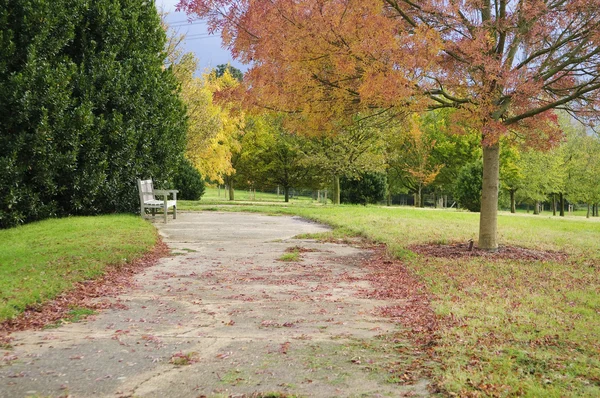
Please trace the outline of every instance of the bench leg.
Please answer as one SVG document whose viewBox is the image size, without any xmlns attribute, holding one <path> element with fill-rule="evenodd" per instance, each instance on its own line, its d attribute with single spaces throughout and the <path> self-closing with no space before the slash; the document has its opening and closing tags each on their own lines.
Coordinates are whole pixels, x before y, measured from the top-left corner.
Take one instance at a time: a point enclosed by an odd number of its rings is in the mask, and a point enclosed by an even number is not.
<svg viewBox="0 0 600 398">
<path fill-rule="evenodd" d="M 164 207 L 163 205 L 164 211 L 164 221 L 166 225 L 167 222 L 167 215 L 168 217 L 167 208 L 167 201 L 165 198 L 164 203 Z"/>
<path fill-rule="evenodd" d="M 173 219 L 175 220 L 177 217 L 177 207 L 175 204 L 173 207 Z"/>
<path fill-rule="evenodd" d="M 141 207 L 140 214 L 143 219 L 145 216 L 145 207 L 142 205 Z"/>
</svg>

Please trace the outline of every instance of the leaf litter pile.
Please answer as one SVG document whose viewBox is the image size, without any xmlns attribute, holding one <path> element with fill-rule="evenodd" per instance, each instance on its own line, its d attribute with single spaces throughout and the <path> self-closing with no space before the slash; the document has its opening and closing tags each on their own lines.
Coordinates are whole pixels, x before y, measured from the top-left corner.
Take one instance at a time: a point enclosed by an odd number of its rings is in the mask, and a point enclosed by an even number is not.
<svg viewBox="0 0 600 398">
<path fill-rule="evenodd" d="M 488 251 L 480 249 L 475 245 L 469 251 L 469 243 L 456 242 L 444 245 L 440 244 L 430 244 L 414 245 L 407 248 L 410 250 L 421 255 L 433 257 L 454 259 L 459 258 L 482 257 L 488 260 L 506 260 L 529 261 L 564 261 L 568 259 L 568 255 L 562 252 L 546 251 L 530 249 L 513 246 L 500 246 L 497 251 Z"/>
<path fill-rule="evenodd" d="M 437 336 L 438 320 L 430 304 L 431 296 L 426 287 L 408 268 L 402 261 L 391 258 L 387 253 L 384 245 L 372 247 L 373 256 L 362 264 L 371 272 L 365 278 L 371 282 L 373 289 L 361 292 L 366 297 L 381 300 L 388 300 L 395 303 L 379 308 L 376 314 L 390 319 L 403 326 L 404 330 L 391 336 L 382 336 L 395 344 L 397 354 L 404 358 L 410 358 L 410 366 L 405 362 L 398 362 L 398 369 L 389 369 L 390 373 L 395 374 L 395 382 L 402 384 L 414 382 L 424 377 L 431 378 L 431 365 L 434 360 L 434 349 Z M 412 347 L 400 343 L 406 339 L 412 342 Z"/>
<path fill-rule="evenodd" d="M 30 306 L 18 316 L 0 323 L 0 342 L 7 342 L 11 339 L 7 335 L 12 332 L 30 329 L 41 329 L 58 321 L 67 318 L 70 311 L 75 307 L 83 307 L 94 310 L 124 307 L 118 302 L 111 302 L 108 298 L 113 297 L 134 285 L 134 275 L 144 269 L 157 263 L 158 259 L 167 255 L 170 251 L 165 243 L 160 239 L 152 250 L 140 258 L 119 266 L 107 267 L 105 274 L 97 279 L 76 283 L 72 289 L 45 303 Z"/>
</svg>

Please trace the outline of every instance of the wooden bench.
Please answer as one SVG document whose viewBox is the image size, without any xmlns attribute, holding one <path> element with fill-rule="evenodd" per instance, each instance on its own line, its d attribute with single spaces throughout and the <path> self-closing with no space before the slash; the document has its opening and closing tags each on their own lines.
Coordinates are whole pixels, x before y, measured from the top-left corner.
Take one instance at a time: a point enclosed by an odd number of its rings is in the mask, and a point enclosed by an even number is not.
<svg viewBox="0 0 600 398">
<path fill-rule="evenodd" d="M 153 182 L 151 179 L 147 180 L 138 180 L 138 186 L 140 198 L 141 216 L 145 218 L 146 209 L 150 209 L 154 216 L 156 209 L 162 209 L 164 214 L 164 221 L 167 222 L 167 214 L 168 208 L 173 207 L 173 219 L 176 219 L 177 213 L 176 215 L 177 202 L 176 204 L 178 190 L 155 190 L 153 186 Z M 169 194 L 173 194 L 173 200 L 168 200 Z M 157 195 L 163 198 L 161 199 L 156 199 Z"/>
</svg>

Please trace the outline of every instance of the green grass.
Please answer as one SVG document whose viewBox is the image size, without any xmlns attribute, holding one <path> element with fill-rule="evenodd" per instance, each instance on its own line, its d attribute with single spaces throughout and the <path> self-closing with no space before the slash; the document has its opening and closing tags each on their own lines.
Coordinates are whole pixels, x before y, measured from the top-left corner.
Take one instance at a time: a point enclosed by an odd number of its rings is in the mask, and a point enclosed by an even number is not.
<svg viewBox="0 0 600 398">
<path fill-rule="evenodd" d="M 205 193 L 202 197 L 201 202 L 205 204 L 236 204 L 252 202 L 256 202 L 266 204 L 271 204 L 286 205 L 284 195 L 282 189 L 280 194 L 261 192 L 257 191 L 253 193 L 243 190 L 235 190 L 234 196 L 235 200 L 232 202 L 228 200 L 228 190 L 206 187 Z M 312 203 L 313 201 L 312 197 L 302 196 L 293 196 L 288 204 L 308 203 Z"/>
<path fill-rule="evenodd" d="M 287 262 L 297 262 L 301 260 L 300 254 L 297 250 L 292 252 L 285 253 L 277 259 L 280 261 Z"/>
<path fill-rule="evenodd" d="M 464 242 L 477 235 L 479 215 L 451 210 L 349 206 L 321 206 L 295 205 L 288 207 L 258 206 L 239 206 L 237 210 L 298 215 L 334 226 L 335 231 L 318 237 L 323 238 L 358 235 L 386 244 L 390 253 L 403 259 L 428 287 L 435 297 L 432 304 L 440 319 L 439 339 L 434 351 L 439 365 L 434 370 L 435 380 L 444 391 L 462 396 L 512 396 L 516 395 L 554 397 L 600 396 L 600 243 L 600 222 L 577 217 L 564 218 L 503 213 L 499 215 L 499 240 L 501 245 L 512 245 L 541 250 L 563 251 L 569 254 L 569 259 L 563 262 L 541 261 L 424 258 L 411 252 L 409 247 L 414 244 Z M 198 203 L 188 208 L 202 208 Z"/>
<path fill-rule="evenodd" d="M 56 321 L 55 323 L 45 326 L 45 328 L 56 328 L 67 323 L 75 323 L 80 321 L 86 318 L 91 315 L 95 315 L 96 311 L 88 308 L 75 306 L 68 312 L 66 317 L 62 319 Z"/>
<path fill-rule="evenodd" d="M 157 236 L 152 225 L 135 216 L 129 215 L 110 215 L 97 217 L 77 217 L 47 220 L 6 230 L 0 230 L 0 241 L 2 245 L 0 252 L 0 321 L 14 317 L 29 306 L 38 305 L 71 288 L 74 283 L 101 276 L 109 266 L 118 266 L 141 256 L 155 244 Z"/>
</svg>

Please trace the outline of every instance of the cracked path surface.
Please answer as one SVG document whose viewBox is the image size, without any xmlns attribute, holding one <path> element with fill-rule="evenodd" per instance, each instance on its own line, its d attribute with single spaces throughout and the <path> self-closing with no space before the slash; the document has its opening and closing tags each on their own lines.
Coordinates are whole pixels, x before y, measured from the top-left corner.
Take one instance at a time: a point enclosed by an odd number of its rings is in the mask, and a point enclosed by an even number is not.
<svg viewBox="0 0 600 398">
<path fill-rule="evenodd" d="M 366 298 L 360 293 L 371 288 L 360 264 L 371 255 L 369 251 L 348 245 L 323 243 L 292 238 L 299 234 L 327 231 L 326 227 L 297 218 L 238 213 L 180 213 L 178 220 L 156 226 L 174 254 L 136 276 L 137 288 L 117 298 L 125 308 L 105 311 L 82 322 L 42 331 L 14 333 L 13 350 L 4 350 L 0 363 L 0 397 L 50 396 L 97 397 L 258 397 L 277 393 L 281 396 L 333 397 L 427 395 L 427 380 L 404 386 L 390 383 L 386 365 L 398 363 L 392 350 L 376 336 L 392 332 L 398 327 L 373 313 L 376 308 L 389 303 Z M 278 261 L 283 254 L 296 249 L 298 261 Z"/>
</svg>

